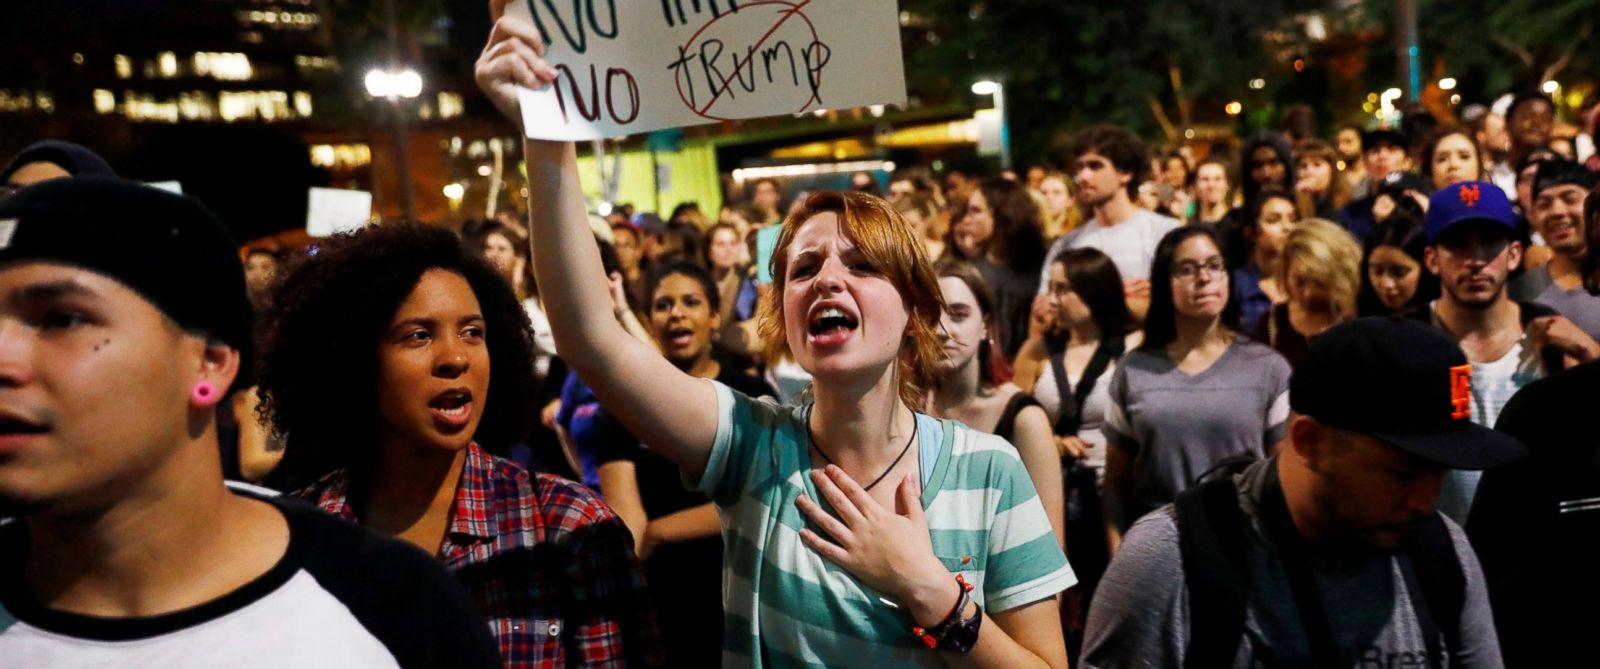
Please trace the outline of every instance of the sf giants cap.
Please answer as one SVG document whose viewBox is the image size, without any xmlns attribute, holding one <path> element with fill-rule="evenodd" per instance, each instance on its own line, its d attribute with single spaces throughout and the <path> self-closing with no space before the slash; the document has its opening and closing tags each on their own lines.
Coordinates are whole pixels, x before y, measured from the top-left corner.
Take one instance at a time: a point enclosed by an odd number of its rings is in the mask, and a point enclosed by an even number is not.
<svg viewBox="0 0 1600 669">
<path fill-rule="evenodd" d="M 1470 221 L 1482 221 L 1503 226 L 1507 234 L 1514 233 L 1516 226 L 1516 216 L 1505 193 L 1493 183 L 1484 181 L 1461 181 L 1436 191 L 1431 197 L 1426 216 L 1426 233 L 1430 244 L 1436 242 L 1439 235 L 1453 226 Z"/>
<path fill-rule="evenodd" d="M 1363 318 L 1337 325 L 1315 339 L 1294 371 L 1290 383 L 1290 403 L 1294 411 L 1329 426 L 1369 435 L 1427 460 L 1453 469 L 1482 470 L 1515 461 L 1527 454 L 1524 446 L 1512 437 L 1471 422 L 1471 396 L 1472 370 L 1460 348 L 1436 329 L 1417 321 L 1398 318 Z"/>
</svg>

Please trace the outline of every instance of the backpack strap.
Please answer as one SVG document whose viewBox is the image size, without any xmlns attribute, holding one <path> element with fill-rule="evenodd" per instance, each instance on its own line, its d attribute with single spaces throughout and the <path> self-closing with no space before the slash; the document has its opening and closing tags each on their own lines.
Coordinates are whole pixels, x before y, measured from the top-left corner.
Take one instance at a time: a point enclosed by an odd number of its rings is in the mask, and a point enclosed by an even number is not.
<svg viewBox="0 0 1600 669">
<path fill-rule="evenodd" d="M 1399 561 L 1413 608 L 1423 633 L 1431 666 L 1437 669 L 1458 664 L 1454 658 L 1460 647 L 1460 621 L 1465 602 L 1465 579 L 1453 541 L 1442 517 L 1437 513 L 1409 540 Z M 1444 661 L 1447 653 L 1451 661 Z"/>
<path fill-rule="evenodd" d="M 1052 427 L 1053 433 L 1057 436 L 1071 436 L 1076 434 L 1079 422 L 1079 404 L 1075 401 L 1075 394 L 1067 376 L 1064 363 L 1065 351 L 1053 354 L 1050 358 L 1051 367 L 1059 398 L 1059 411 L 1057 419 Z"/>
<path fill-rule="evenodd" d="M 1232 477 L 1222 477 L 1191 488 L 1178 496 L 1175 502 L 1180 552 L 1188 598 L 1189 637 L 1184 666 L 1191 669 L 1231 666 L 1243 635 L 1247 601 L 1243 568 L 1245 548 L 1244 517 L 1238 506 L 1237 489 Z"/>
<path fill-rule="evenodd" d="M 1098 381 L 1112 362 L 1122 355 L 1125 344 L 1123 339 L 1119 337 L 1107 337 L 1099 342 L 1074 392 L 1075 403 L 1081 408 Z"/>
<path fill-rule="evenodd" d="M 1124 351 L 1125 343 L 1121 337 L 1111 336 L 1103 339 L 1099 342 L 1075 389 L 1068 381 L 1064 363 L 1065 351 L 1051 356 L 1051 364 L 1060 397 L 1061 411 L 1052 431 L 1058 436 L 1069 436 L 1076 435 L 1081 424 L 1082 407 L 1098 381 L 1112 362 L 1120 357 Z M 1072 400 L 1069 408 L 1068 397 Z"/>
</svg>

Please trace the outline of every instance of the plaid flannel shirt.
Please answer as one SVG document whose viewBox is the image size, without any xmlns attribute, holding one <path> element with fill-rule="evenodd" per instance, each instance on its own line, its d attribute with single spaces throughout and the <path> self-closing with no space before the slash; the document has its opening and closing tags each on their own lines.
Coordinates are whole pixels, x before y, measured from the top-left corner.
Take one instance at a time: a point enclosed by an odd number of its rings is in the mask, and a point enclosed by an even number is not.
<svg viewBox="0 0 1600 669">
<path fill-rule="evenodd" d="M 549 474 L 529 472 L 472 444 L 467 451 L 449 526 L 438 555 L 469 592 L 491 627 L 507 667 L 652 667 L 664 664 L 656 623 L 630 533 L 617 515 L 587 487 Z M 297 494 L 331 514 L 360 522 L 347 496 L 350 477 L 339 469 Z"/>
</svg>

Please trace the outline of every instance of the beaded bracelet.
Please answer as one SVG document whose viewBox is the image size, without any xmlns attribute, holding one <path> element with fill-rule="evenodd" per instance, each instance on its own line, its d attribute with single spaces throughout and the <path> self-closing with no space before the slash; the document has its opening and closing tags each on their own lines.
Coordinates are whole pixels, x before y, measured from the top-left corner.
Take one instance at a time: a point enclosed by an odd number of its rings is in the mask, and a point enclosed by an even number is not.
<svg viewBox="0 0 1600 669">
<path fill-rule="evenodd" d="M 928 629 L 918 626 L 912 627 L 912 633 L 929 649 L 937 648 L 945 635 L 952 626 L 960 620 L 960 615 L 970 600 L 970 592 L 973 588 L 972 584 L 968 583 L 961 574 L 956 574 L 955 579 L 959 585 L 958 600 L 955 605 L 943 620 L 937 625 Z"/>
</svg>

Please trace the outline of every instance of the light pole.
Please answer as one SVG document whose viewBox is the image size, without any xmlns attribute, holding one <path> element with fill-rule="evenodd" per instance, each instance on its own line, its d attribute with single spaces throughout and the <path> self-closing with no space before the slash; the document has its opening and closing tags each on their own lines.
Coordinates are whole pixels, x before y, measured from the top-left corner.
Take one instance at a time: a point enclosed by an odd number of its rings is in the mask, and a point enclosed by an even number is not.
<svg viewBox="0 0 1600 669">
<path fill-rule="evenodd" d="M 363 81 L 369 97 L 387 99 L 390 113 L 392 139 L 397 156 L 396 163 L 401 189 L 403 218 L 410 219 L 414 217 L 414 200 L 409 168 L 408 137 L 408 125 L 401 103 L 401 98 L 411 99 L 420 96 L 423 84 L 420 75 L 412 69 L 390 70 L 375 69 L 368 72 Z"/>
<path fill-rule="evenodd" d="M 1011 145 L 1009 135 L 1009 125 L 1007 119 L 1003 83 L 991 80 L 981 80 L 972 84 L 971 91 L 977 95 L 992 95 L 996 111 L 1000 119 L 1000 153 L 1001 169 L 1006 170 L 1012 169 Z"/>
<path fill-rule="evenodd" d="M 1420 53 L 1418 44 L 1416 0 L 1396 0 L 1396 13 L 1397 69 L 1403 88 L 1402 92 L 1406 102 L 1418 102 L 1421 92 Z"/>
<path fill-rule="evenodd" d="M 411 220 L 415 215 L 414 197 L 409 168 L 409 133 L 408 122 L 399 98 L 416 98 L 421 94 L 422 82 L 420 75 L 410 68 L 402 68 L 400 64 L 399 33 L 394 0 L 384 0 L 384 8 L 387 37 L 388 70 L 370 70 L 364 80 L 368 94 L 375 98 L 388 98 L 391 120 L 391 133 L 394 149 L 398 155 L 396 162 L 402 197 L 402 218 Z"/>
</svg>

